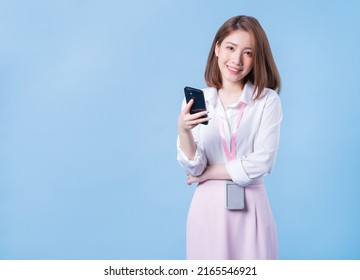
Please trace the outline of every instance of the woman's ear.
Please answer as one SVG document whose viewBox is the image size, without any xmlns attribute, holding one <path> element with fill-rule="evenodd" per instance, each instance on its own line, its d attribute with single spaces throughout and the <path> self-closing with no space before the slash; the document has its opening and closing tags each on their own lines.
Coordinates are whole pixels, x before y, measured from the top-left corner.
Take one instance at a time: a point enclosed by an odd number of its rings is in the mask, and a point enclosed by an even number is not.
<svg viewBox="0 0 360 280">
<path fill-rule="evenodd" d="M 215 45 L 215 56 L 218 57 L 219 53 L 219 49 L 220 47 L 218 41 L 217 41 Z"/>
</svg>

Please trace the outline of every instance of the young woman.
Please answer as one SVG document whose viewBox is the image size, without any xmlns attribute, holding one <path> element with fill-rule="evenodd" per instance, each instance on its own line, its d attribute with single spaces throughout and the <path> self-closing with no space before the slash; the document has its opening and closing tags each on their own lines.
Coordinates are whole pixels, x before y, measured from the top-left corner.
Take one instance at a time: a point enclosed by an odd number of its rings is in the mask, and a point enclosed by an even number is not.
<svg viewBox="0 0 360 280">
<path fill-rule="evenodd" d="M 280 125 L 282 118 L 281 104 L 277 91 L 280 87 L 280 77 L 272 55 L 267 36 L 259 23 L 255 18 L 247 16 L 236 16 L 225 22 L 218 31 L 211 46 L 205 73 L 205 78 L 208 88 L 203 89 L 208 112 L 189 114 L 193 101 L 183 103 L 183 108 L 178 119 L 178 161 L 187 174 L 187 184 L 198 183 L 190 206 L 187 223 L 187 259 L 277 259 L 278 255 L 276 227 L 264 186 L 263 176 L 269 174 L 274 165 L 279 141 Z M 241 210 L 230 210 L 226 208 L 227 195 L 225 186 L 229 182 L 245 189 L 245 208 Z M 208 126 L 200 123 L 209 120 Z"/>
</svg>

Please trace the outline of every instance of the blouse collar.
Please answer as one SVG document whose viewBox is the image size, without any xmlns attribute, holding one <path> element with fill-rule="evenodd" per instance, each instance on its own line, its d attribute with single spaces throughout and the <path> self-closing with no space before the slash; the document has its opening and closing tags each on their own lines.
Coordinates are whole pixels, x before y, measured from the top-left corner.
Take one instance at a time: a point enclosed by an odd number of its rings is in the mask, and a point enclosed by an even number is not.
<svg viewBox="0 0 360 280">
<path fill-rule="evenodd" d="M 254 86 L 251 82 L 247 82 L 244 87 L 241 95 L 238 101 L 235 106 L 237 106 L 242 102 L 246 103 L 248 107 L 249 106 L 252 106 L 254 102 L 253 97 L 254 90 Z M 209 88 L 208 94 L 205 94 L 205 100 L 207 104 L 211 104 L 215 107 L 218 100 L 218 90 L 215 88 Z"/>
</svg>

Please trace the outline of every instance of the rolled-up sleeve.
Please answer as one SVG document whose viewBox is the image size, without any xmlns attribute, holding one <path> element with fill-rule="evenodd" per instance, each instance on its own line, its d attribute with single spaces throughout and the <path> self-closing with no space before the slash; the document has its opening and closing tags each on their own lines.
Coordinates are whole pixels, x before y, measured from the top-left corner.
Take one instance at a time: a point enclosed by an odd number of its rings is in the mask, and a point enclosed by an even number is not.
<svg viewBox="0 0 360 280">
<path fill-rule="evenodd" d="M 196 152 L 193 160 L 189 159 L 186 154 L 185 155 L 181 149 L 179 141 L 179 137 L 178 136 L 177 145 L 177 159 L 180 165 L 185 172 L 193 176 L 197 176 L 201 175 L 204 171 L 207 165 L 207 160 L 203 152 L 196 143 Z"/>
<path fill-rule="evenodd" d="M 263 108 L 260 125 L 254 143 L 254 147 L 252 152 L 226 163 L 226 168 L 232 180 L 236 183 L 242 186 L 245 186 L 249 184 L 255 179 L 261 177 L 270 173 L 275 163 L 279 140 L 280 132 L 280 126 L 282 119 L 282 112 L 280 100 L 277 94 L 268 94 L 265 104 Z"/>
</svg>

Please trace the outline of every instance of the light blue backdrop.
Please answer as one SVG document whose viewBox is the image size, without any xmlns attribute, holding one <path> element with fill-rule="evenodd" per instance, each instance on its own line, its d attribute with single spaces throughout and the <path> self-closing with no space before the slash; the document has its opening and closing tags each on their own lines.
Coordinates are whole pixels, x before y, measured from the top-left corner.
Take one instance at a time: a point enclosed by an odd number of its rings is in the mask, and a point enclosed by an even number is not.
<svg viewBox="0 0 360 280">
<path fill-rule="evenodd" d="M 360 153 L 360 108 L 359 80 L 360 8 L 356 1 L 207 1 L 132 1 L 98 0 L 86 1 L 10 0 L 0 2 L 0 259 L 185 259 L 185 226 L 187 213 L 194 187 L 186 187 L 184 174 L 176 162 L 176 124 L 185 86 L 204 87 L 203 73 L 212 38 L 221 24 L 233 15 L 246 14 L 258 18 L 268 35 L 282 78 L 283 85 L 281 94 L 284 116 L 280 148 L 276 167 L 265 181 L 277 224 L 281 259 L 360 259 L 360 182 L 358 174 Z"/>
</svg>

